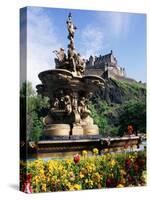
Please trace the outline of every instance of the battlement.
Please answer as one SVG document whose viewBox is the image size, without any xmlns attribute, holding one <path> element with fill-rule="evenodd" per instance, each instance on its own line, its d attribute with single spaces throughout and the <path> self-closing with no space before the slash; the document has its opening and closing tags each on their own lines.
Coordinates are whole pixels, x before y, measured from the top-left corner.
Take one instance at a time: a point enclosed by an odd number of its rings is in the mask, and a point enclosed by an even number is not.
<svg viewBox="0 0 150 200">
<path fill-rule="evenodd" d="M 126 73 L 125 68 L 119 66 L 116 58 L 113 54 L 113 53 L 112 49 L 111 52 L 108 54 L 102 56 L 101 54 L 99 57 L 91 55 L 87 61 L 86 62 L 85 74 L 88 75 L 88 74 L 93 75 L 106 76 L 107 73 L 109 77 L 113 77 L 115 76 L 125 78 L 127 76 Z"/>
</svg>

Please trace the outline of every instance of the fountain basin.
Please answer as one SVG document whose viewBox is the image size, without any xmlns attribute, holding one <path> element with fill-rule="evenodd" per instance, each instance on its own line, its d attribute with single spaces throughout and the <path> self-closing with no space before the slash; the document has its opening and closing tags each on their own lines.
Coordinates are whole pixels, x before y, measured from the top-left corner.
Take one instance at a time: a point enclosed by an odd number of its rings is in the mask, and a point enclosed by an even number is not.
<svg viewBox="0 0 150 200">
<path fill-rule="evenodd" d="M 51 97 L 52 99 L 54 91 L 58 89 L 59 88 L 64 89 L 68 89 L 74 91 L 78 91 L 79 93 L 83 93 L 85 97 L 90 93 L 92 92 L 92 93 L 96 91 L 98 88 L 99 87 L 103 87 L 105 82 L 101 77 L 95 75 L 87 76 L 74 76 L 73 73 L 67 70 L 63 69 L 53 69 L 55 70 L 50 70 L 44 71 L 39 74 L 39 78 L 41 81 L 43 83 L 36 86 L 37 90 L 38 93 L 43 95 L 44 96 Z"/>
</svg>

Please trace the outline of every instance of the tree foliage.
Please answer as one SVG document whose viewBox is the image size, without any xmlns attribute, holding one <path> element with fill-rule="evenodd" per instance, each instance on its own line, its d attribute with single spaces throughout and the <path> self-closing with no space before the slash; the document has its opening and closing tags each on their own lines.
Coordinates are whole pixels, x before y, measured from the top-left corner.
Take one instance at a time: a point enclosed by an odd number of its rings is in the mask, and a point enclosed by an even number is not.
<svg viewBox="0 0 150 200">
<path fill-rule="evenodd" d="M 140 132 L 146 132 L 146 103 L 145 101 L 135 100 L 131 100 L 125 104 L 120 108 L 119 116 L 119 124 L 120 126 L 119 131 L 119 135 L 121 135 L 125 132 L 127 132 L 127 127 L 128 125 L 132 125 L 135 132 L 135 133 Z"/>
<path fill-rule="evenodd" d="M 23 83 L 20 93 L 21 114 L 21 118 L 22 116 L 23 118 L 21 125 L 21 131 L 25 134 L 26 131 L 27 140 L 31 140 L 35 141 L 38 140 L 42 132 L 42 129 L 43 125 L 42 121 L 43 111 L 42 113 L 43 108 L 47 108 L 48 106 L 48 99 L 44 97 L 43 99 L 41 95 L 37 95 L 30 82 L 26 82 L 28 83 Z"/>
<path fill-rule="evenodd" d="M 89 106 L 90 110 L 91 110 L 94 121 L 99 127 L 99 131 L 102 136 L 122 136 L 122 135 L 127 133 L 127 129 L 128 125 L 132 125 L 134 129 L 134 131 L 137 135 L 137 132 L 144 133 L 146 132 L 146 103 L 145 101 L 137 100 L 134 99 L 127 102 L 121 105 L 114 105 L 116 104 L 110 105 L 106 103 L 107 102 L 101 100 L 101 104 L 100 102 L 94 105 L 95 104 L 90 103 Z"/>
<path fill-rule="evenodd" d="M 90 102 L 89 103 L 89 110 L 90 108 L 92 118 L 94 119 L 94 123 L 98 125 L 100 134 L 103 135 L 104 135 L 108 126 L 108 122 L 107 118 L 104 116 L 105 110 L 106 112 L 107 107 L 104 102 L 104 104 L 102 104 L 102 101 L 99 105 L 95 105 Z M 100 105 L 101 104 L 103 105 Z M 99 108 L 96 108 L 97 107 Z"/>
</svg>

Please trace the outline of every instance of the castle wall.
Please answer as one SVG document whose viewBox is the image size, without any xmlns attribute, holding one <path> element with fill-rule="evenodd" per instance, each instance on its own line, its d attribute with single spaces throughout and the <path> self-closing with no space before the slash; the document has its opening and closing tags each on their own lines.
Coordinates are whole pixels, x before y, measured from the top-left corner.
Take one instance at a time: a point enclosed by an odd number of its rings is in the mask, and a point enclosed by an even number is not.
<svg viewBox="0 0 150 200">
<path fill-rule="evenodd" d="M 108 68 L 108 70 L 111 76 L 112 75 L 113 77 L 113 73 L 114 74 L 118 76 L 122 76 L 125 77 L 126 75 L 125 74 L 125 70 L 123 70 L 123 68 L 118 67 L 114 67 L 112 68 Z"/>
<path fill-rule="evenodd" d="M 129 82 L 135 82 L 135 80 L 134 79 L 123 76 L 118 75 L 110 71 L 108 71 L 107 74 L 107 78 L 113 78 L 119 80 L 125 80 Z"/>
<path fill-rule="evenodd" d="M 84 74 L 87 75 L 95 75 L 102 76 L 102 75 L 104 72 L 105 71 L 101 69 L 91 68 L 86 68 Z"/>
</svg>

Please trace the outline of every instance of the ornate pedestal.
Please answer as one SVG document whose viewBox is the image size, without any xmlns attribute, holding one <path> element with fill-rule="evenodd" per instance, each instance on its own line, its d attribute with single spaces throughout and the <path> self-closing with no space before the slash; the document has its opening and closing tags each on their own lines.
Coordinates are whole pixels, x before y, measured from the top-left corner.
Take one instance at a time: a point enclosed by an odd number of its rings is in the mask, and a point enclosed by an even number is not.
<svg viewBox="0 0 150 200">
<path fill-rule="evenodd" d="M 97 125 L 84 125 L 83 127 L 83 131 L 84 135 L 99 135 L 99 129 Z"/>
<path fill-rule="evenodd" d="M 83 134 L 83 127 L 80 125 L 74 125 L 72 129 L 72 135 L 74 136 L 78 135 L 76 136 L 82 136 Z"/>
<path fill-rule="evenodd" d="M 47 125 L 44 129 L 43 132 L 44 136 L 69 136 L 70 134 L 71 128 L 70 130 L 70 125 L 68 124 L 49 124 L 51 125 Z"/>
</svg>

